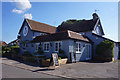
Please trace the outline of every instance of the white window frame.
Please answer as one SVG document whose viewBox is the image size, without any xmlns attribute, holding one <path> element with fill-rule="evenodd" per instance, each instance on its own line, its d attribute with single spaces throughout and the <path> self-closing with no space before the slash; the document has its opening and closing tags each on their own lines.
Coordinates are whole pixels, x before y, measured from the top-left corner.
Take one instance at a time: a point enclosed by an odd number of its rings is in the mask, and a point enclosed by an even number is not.
<svg viewBox="0 0 120 80">
<path fill-rule="evenodd" d="M 59 52 L 59 42 L 61 45 L 61 49 L 62 47 L 62 41 L 56 41 L 54 44 L 54 50 L 55 52 Z M 56 51 L 56 50 L 56 43 L 58 43 L 58 47 L 57 45 L 58 51 Z"/>
<path fill-rule="evenodd" d="M 77 50 L 76 53 L 81 53 L 82 50 L 80 52 L 79 49 L 81 48 L 82 49 L 82 45 L 81 47 L 82 43 L 80 42 L 76 42 L 75 44 L 75 51 L 77 47 L 78 48 L 78 52 Z M 78 46 L 76 46 L 77 43 L 78 45 Z M 80 47 L 79 47 L 79 43 L 80 45 Z"/>
<path fill-rule="evenodd" d="M 43 48 L 44 52 L 49 52 L 50 48 L 50 42 L 44 42 Z M 49 47 L 47 51 L 47 48 L 47 44 L 49 44 Z M 46 47 L 45 45 L 46 43 Z M 45 48 L 46 48 L 46 49 L 45 50 Z"/>
</svg>

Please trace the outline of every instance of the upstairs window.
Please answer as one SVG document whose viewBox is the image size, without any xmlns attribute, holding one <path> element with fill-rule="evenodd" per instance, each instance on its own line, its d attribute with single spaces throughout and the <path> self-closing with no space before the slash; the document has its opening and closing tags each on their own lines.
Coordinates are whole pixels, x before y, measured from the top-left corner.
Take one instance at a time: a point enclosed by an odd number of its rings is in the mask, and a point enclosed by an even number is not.
<svg viewBox="0 0 120 80">
<path fill-rule="evenodd" d="M 50 47 L 50 43 L 49 42 L 45 42 L 44 45 L 44 50 L 45 52 L 49 52 Z"/>
</svg>

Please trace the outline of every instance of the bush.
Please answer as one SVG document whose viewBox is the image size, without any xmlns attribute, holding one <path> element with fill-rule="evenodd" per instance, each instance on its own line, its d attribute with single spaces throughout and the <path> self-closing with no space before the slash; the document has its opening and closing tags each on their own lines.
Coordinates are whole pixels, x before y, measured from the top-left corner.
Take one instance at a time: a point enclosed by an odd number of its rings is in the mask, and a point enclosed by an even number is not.
<svg viewBox="0 0 120 80">
<path fill-rule="evenodd" d="M 11 46 L 11 53 L 13 53 L 18 54 L 20 50 L 19 47 L 20 46 Z"/>
<path fill-rule="evenodd" d="M 39 49 L 38 51 L 33 54 L 35 55 L 39 55 L 43 54 L 43 53 L 42 49 Z"/>
<path fill-rule="evenodd" d="M 61 57 L 58 57 L 58 59 L 61 59 Z"/>
<path fill-rule="evenodd" d="M 97 44 L 96 52 L 99 56 L 106 57 L 111 57 L 111 59 L 114 55 L 114 51 L 113 53 L 114 47 L 114 43 L 108 40 L 106 40 L 102 41 L 98 46 Z"/>
<path fill-rule="evenodd" d="M 24 51 L 24 53 L 22 55 L 23 61 L 28 62 L 35 62 L 35 60 L 34 56 L 30 53 L 28 52 L 30 51 Z"/>
<path fill-rule="evenodd" d="M 64 50 L 59 49 L 59 51 L 58 56 L 62 58 L 60 59 L 66 58 L 67 58 L 67 57 L 64 52 Z"/>
<path fill-rule="evenodd" d="M 59 54 L 64 54 L 64 50 L 59 49 Z"/>
<path fill-rule="evenodd" d="M 30 57 L 34 57 L 33 56 L 30 52 L 29 54 L 29 51 L 24 51 L 24 55 L 23 53 L 22 56 Z"/>
</svg>

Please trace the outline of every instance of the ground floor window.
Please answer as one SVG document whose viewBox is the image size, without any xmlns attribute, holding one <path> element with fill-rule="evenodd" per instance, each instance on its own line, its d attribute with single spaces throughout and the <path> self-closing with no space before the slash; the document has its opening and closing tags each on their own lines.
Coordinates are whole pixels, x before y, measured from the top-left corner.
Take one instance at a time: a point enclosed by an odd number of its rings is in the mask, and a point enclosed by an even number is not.
<svg viewBox="0 0 120 80">
<path fill-rule="evenodd" d="M 44 50 L 45 52 L 49 52 L 50 47 L 50 43 L 48 42 L 44 42 Z"/>
<path fill-rule="evenodd" d="M 80 53 L 81 51 L 81 43 L 80 42 L 76 42 L 75 44 L 76 48 L 76 53 Z"/>
<path fill-rule="evenodd" d="M 58 52 L 61 48 L 62 42 L 58 41 L 59 42 L 55 42 L 55 52 Z"/>
<path fill-rule="evenodd" d="M 36 51 L 38 51 L 39 47 L 39 43 L 36 43 Z"/>
</svg>

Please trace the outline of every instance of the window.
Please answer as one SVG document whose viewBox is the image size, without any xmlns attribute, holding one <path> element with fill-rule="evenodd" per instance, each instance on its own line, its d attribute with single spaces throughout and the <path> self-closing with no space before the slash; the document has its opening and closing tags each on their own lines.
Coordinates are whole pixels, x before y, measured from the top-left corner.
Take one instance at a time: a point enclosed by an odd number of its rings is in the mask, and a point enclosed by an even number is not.
<svg viewBox="0 0 120 80">
<path fill-rule="evenodd" d="M 61 49 L 61 42 L 55 42 L 55 52 L 56 52 L 60 51 L 58 50 Z"/>
<path fill-rule="evenodd" d="M 36 51 L 38 51 L 39 47 L 39 43 L 36 43 Z"/>
<path fill-rule="evenodd" d="M 76 53 L 82 52 L 81 51 L 81 43 L 80 42 L 76 42 Z"/>
<path fill-rule="evenodd" d="M 49 42 L 45 42 L 44 45 L 44 50 L 45 52 L 49 52 L 50 44 Z"/>
</svg>

